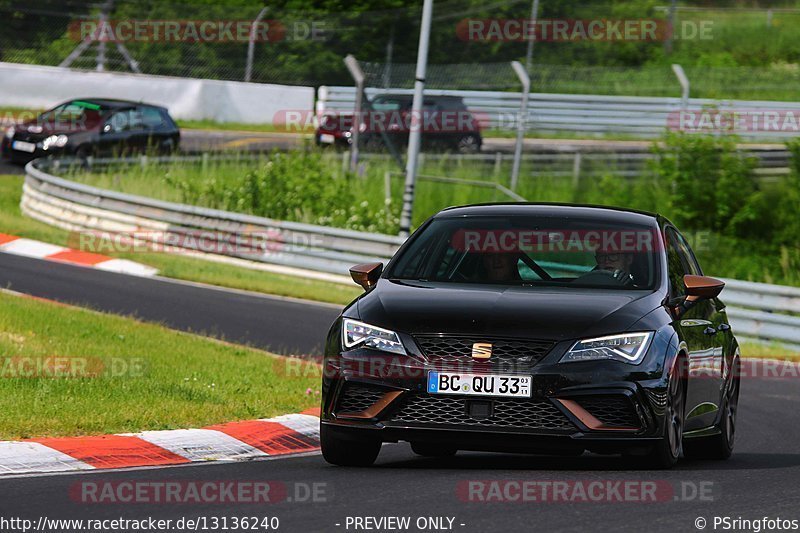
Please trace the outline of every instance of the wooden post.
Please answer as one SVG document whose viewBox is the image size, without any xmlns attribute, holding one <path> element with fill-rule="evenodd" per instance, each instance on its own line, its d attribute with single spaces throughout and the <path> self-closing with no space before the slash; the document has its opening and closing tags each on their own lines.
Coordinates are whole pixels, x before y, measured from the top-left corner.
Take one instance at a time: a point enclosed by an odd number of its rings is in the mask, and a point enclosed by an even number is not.
<svg viewBox="0 0 800 533">
<path fill-rule="evenodd" d="M 580 182 L 581 162 L 581 152 L 576 151 L 574 155 L 573 168 L 573 174 L 572 178 L 573 186 L 577 191 Z"/>
</svg>

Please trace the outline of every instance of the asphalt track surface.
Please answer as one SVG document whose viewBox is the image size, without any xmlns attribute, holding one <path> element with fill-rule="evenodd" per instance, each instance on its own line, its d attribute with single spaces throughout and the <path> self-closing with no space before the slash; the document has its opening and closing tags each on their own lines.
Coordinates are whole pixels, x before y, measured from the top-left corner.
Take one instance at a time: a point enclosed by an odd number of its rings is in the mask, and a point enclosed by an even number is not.
<svg viewBox="0 0 800 533">
<path fill-rule="evenodd" d="M 130 276 L 82 267 L 0 253 L 0 287 L 32 295 L 118 314 L 134 316 L 145 321 L 163 323 L 171 328 L 205 334 L 238 343 L 251 345 L 277 353 L 303 356 L 320 354 L 327 331 L 341 309 L 336 306 L 237 291 L 226 290 L 163 279 Z"/>
<path fill-rule="evenodd" d="M 462 452 L 450 459 L 417 458 L 406 444 L 385 444 L 375 468 L 332 468 L 318 455 L 250 462 L 0 479 L 0 517 L 107 519 L 142 519 L 150 517 L 177 520 L 183 517 L 278 517 L 281 531 L 357 531 L 346 526 L 348 517 L 408 516 L 412 520 L 410 529 L 374 529 L 370 531 L 420 531 L 414 522 L 421 517 L 451 517 L 456 531 L 694 531 L 697 517 L 708 520 L 706 530 L 713 530 L 714 516 L 759 520 L 763 517 L 800 520 L 797 492 L 800 467 L 797 378 L 743 377 L 736 452 L 729 461 L 684 461 L 671 471 L 640 470 L 621 457 L 586 454 L 576 458 Z M 189 286 L 0 254 L 0 284 L 21 292 L 163 322 L 177 328 L 202 331 L 275 350 L 282 347 L 312 354 L 338 310 L 333 307 Z M 84 503 L 74 493 L 78 483 L 126 481 L 139 483 L 229 481 L 269 481 L 284 484 L 290 496 L 316 483 L 323 493 L 314 501 L 281 501 L 269 504 L 237 503 L 184 503 L 178 504 Z M 471 480 L 559 481 L 578 482 L 656 482 L 658 501 L 644 503 L 638 500 L 606 502 L 571 501 L 492 503 L 465 500 L 458 489 Z"/>
</svg>

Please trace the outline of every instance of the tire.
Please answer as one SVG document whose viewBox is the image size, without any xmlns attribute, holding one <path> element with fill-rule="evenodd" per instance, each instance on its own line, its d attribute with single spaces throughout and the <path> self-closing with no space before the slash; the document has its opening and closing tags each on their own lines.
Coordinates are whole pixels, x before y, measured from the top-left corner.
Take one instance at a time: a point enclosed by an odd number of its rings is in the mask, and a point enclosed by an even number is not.
<svg viewBox="0 0 800 533">
<path fill-rule="evenodd" d="M 364 151 L 379 153 L 388 151 L 388 149 L 385 145 L 382 138 L 377 135 L 370 135 L 363 144 Z"/>
<path fill-rule="evenodd" d="M 726 391 L 723 401 L 722 417 L 719 424 L 720 434 L 687 440 L 684 444 L 684 454 L 687 458 L 700 459 L 727 460 L 732 454 L 735 441 L 736 416 L 737 414 L 740 385 L 739 370 L 739 358 L 737 353 L 732 367 L 733 371 L 730 384 Z"/>
<path fill-rule="evenodd" d="M 668 469 L 673 467 L 678 461 L 683 450 L 683 433 L 685 417 L 686 365 L 686 359 L 682 356 L 678 356 L 669 378 L 667 390 L 667 405 L 665 409 L 663 436 L 644 459 L 647 466 L 658 469 Z"/>
<path fill-rule="evenodd" d="M 474 154 L 480 152 L 481 143 L 479 139 L 476 135 L 472 134 L 468 134 L 463 136 L 458 140 L 456 148 L 458 153 L 465 154 Z"/>
<path fill-rule="evenodd" d="M 457 449 L 454 447 L 423 442 L 411 442 L 411 449 L 418 455 L 426 457 L 448 457 L 453 456 L 457 453 Z"/>
<path fill-rule="evenodd" d="M 324 459 L 331 464 L 341 466 L 367 467 L 373 464 L 381 450 L 381 441 L 369 439 L 342 438 L 341 434 L 334 429 L 321 424 L 320 433 L 321 448 Z"/>
<path fill-rule="evenodd" d="M 76 149 L 75 153 L 75 157 L 80 163 L 83 168 L 88 168 L 92 165 L 90 163 L 90 159 L 92 156 L 92 148 L 88 145 L 81 145 Z"/>
</svg>

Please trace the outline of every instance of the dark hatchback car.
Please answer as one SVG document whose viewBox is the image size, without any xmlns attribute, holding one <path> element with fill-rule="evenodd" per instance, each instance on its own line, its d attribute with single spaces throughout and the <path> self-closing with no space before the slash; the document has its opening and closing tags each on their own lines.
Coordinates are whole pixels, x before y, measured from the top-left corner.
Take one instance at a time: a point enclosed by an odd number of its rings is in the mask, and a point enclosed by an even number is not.
<svg viewBox="0 0 800 533">
<path fill-rule="evenodd" d="M 460 450 L 476 450 L 576 455 L 586 452 L 629 455 L 639 464 L 670 468 L 681 456 L 725 459 L 732 453 L 739 392 L 739 349 L 719 295 L 725 283 L 704 275 L 687 241 L 669 220 L 655 214 L 602 207 L 541 204 L 490 204 L 446 209 L 425 222 L 399 250 L 383 270 L 381 263 L 354 266 L 350 274 L 367 291 L 344 310 L 330 330 L 325 350 L 321 425 L 322 450 L 326 461 L 340 465 L 369 465 L 376 459 L 382 442 L 410 441 L 413 451 L 424 456 L 448 456 Z"/>
<path fill-rule="evenodd" d="M 6 129 L 1 145 L 3 157 L 12 161 L 23 163 L 36 158 L 54 155 L 72 155 L 82 158 L 94 155 L 123 155 L 151 150 L 161 153 L 169 153 L 178 149 L 180 138 L 180 130 L 165 108 L 147 104 L 120 100 L 84 98 L 63 103 L 31 120 Z"/>
<path fill-rule="evenodd" d="M 407 145 L 410 129 L 414 118 L 418 119 L 422 127 L 422 143 L 425 148 L 453 151 L 460 153 L 476 153 L 480 151 L 483 141 L 481 133 L 482 125 L 477 116 L 468 109 L 461 97 L 449 96 L 425 96 L 421 117 L 413 117 L 412 110 L 412 95 L 383 94 L 375 97 L 367 106 L 361 117 L 359 146 L 372 151 L 379 151 L 385 149 L 387 140 L 400 150 Z M 328 112 L 320 117 L 315 137 L 317 145 L 333 145 L 344 148 L 352 144 L 353 134 L 353 114 Z"/>
</svg>

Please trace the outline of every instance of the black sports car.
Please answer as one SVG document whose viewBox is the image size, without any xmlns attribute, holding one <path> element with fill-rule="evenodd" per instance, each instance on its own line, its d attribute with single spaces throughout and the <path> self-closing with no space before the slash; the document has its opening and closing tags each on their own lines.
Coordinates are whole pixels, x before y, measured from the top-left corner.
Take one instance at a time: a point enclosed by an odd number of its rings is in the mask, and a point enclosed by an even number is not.
<svg viewBox="0 0 800 533">
<path fill-rule="evenodd" d="M 489 204 L 445 209 L 424 223 L 404 244 L 385 268 L 379 263 L 355 266 L 350 274 L 367 291 L 346 308 L 328 333 L 324 364 L 321 429 L 322 453 L 328 462 L 340 465 L 370 465 L 378 456 L 382 442 L 410 441 L 413 451 L 423 456 L 447 456 L 461 449 L 556 454 L 623 453 L 656 467 L 671 467 L 681 456 L 725 459 L 732 453 L 739 391 L 739 348 L 718 295 L 725 283 L 704 275 L 687 241 L 668 219 L 655 214 L 603 207 L 542 204 Z"/>
<path fill-rule="evenodd" d="M 93 155 L 125 155 L 142 152 L 149 149 L 163 153 L 169 153 L 177 150 L 180 142 L 180 131 L 166 109 L 158 106 L 121 100 L 86 98 L 65 102 L 39 115 L 33 119 L 8 128 L 0 143 L 0 151 L 3 157 L 14 162 L 24 163 L 36 158 L 54 155 L 73 155 L 83 159 Z"/>
</svg>

